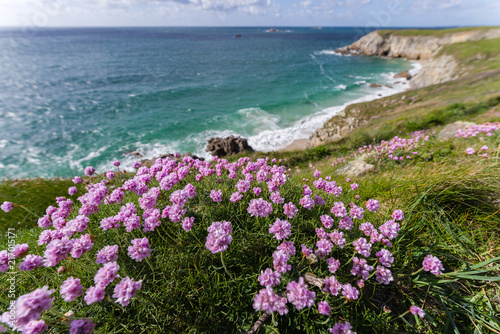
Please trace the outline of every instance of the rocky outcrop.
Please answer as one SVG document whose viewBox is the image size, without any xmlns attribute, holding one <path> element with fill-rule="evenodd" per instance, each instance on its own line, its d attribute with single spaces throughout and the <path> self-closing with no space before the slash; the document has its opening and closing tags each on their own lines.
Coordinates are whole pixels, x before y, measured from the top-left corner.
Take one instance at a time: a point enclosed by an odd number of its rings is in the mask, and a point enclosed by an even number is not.
<svg viewBox="0 0 500 334">
<path fill-rule="evenodd" d="M 338 52 L 344 54 L 357 54 L 395 58 L 404 58 L 412 60 L 424 60 L 429 59 L 434 56 L 443 45 L 452 44 L 460 42 L 475 41 L 483 39 L 500 37 L 500 28 L 494 28 L 492 29 L 482 29 L 451 33 L 445 34 L 441 36 L 409 36 L 397 35 L 397 33 L 387 33 L 383 34 L 378 31 L 371 32 L 352 44 L 336 50 Z"/>
<path fill-rule="evenodd" d="M 450 139 L 455 137 L 456 134 L 459 129 L 463 130 L 471 126 L 475 125 L 475 123 L 470 122 L 458 121 L 457 122 L 450 124 L 446 125 L 440 132 L 438 136 L 439 139 L 444 140 Z"/>
<path fill-rule="evenodd" d="M 213 157 L 214 155 L 219 157 L 231 155 L 244 152 L 254 152 L 253 148 L 248 145 L 247 139 L 239 137 L 230 136 L 225 138 L 213 138 L 208 141 L 208 145 L 206 151 L 211 153 Z"/>
<path fill-rule="evenodd" d="M 398 78 L 404 78 L 408 80 L 409 80 L 413 77 L 412 76 L 408 71 L 403 71 L 399 73 L 394 76 L 393 78 L 397 79 Z"/>
<path fill-rule="evenodd" d="M 368 123 L 368 119 L 360 116 L 361 110 L 355 107 L 348 107 L 330 119 L 323 127 L 318 129 L 311 135 L 310 140 L 312 144 L 316 146 L 326 141 L 334 141 L 343 138 L 348 133 L 355 129 Z"/>
<path fill-rule="evenodd" d="M 411 79 L 410 73 L 404 75 L 405 78 L 410 79 L 410 87 L 415 89 L 456 79 L 462 74 L 458 69 L 458 64 L 452 56 L 448 55 L 442 55 L 437 57 L 438 52 L 442 46 L 461 42 L 474 41 L 500 37 L 500 28 L 494 28 L 490 29 L 482 29 L 450 33 L 439 36 L 430 36 L 420 35 L 414 36 L 398 35 L 397 32 L 391 32 L 385 33 L 378 31 L 371 32 L 352 44 L 336 50 L 340 54 L 377 56 L 393 58 L 403 58 L 411 60 L 420 60 L 422 67 L 421 71 Z"/>
<path fill-rule="evenodd" d="M 345 175 L 351 177 L 356 177 L 364 175 L 367 172 L 375 169 L 375 165 L 369 164 L 364 161 L 360 159 L 361 160 L 355 160 L 346 164 L 346 165 L 340 168 L 335 172 L 338 174 Z"/>
</svg>

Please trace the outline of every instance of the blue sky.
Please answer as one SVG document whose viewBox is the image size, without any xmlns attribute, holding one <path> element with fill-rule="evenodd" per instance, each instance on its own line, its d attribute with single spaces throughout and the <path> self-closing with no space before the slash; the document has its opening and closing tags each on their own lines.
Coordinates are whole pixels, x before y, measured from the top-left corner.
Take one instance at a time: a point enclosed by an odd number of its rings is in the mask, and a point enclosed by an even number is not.
<svg viewBox="0 0 500 334">
<path fill-rule="evenodd" d="M 83 1 L 65 0 L 0 0 L 0 26 L 48 27 L 55 26 L 358 26 L 362 27 L 403 26 L 427 27 L 446 26 L 489 25 L 500 25 L 500 0 L 87 0 Z"/>
</svg>

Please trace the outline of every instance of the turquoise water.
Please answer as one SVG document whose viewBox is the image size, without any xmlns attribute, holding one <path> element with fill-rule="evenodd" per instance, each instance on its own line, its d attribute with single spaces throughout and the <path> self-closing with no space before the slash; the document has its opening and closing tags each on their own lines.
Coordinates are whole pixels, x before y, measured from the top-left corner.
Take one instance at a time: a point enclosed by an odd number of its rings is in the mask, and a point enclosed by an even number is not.
<svg viewBox="0 0 500 334">
<path fill-rule="evenodd" d="M 114 159 L 119 159 L 129 166 L 135 159 L 127 152 L 138 151 L 147 158 L 176 151 L 182 153 L 189 151 L 206 158 L 205 146 L 208 138 L 233 134 L 247 137 L 254 148 L 267 151 L 281 148 L 299 138 L 305 138 L 346 103 L 358 99 L 368 99 L 400 91 L 403 87 L 373 89 L 368 83 L 390 83 L 390 74 L 413 67 L 406 61 L 364 57 L 346 57 L 335 55 L 332 50 L 350 43 L 360 36 L 354 28 L 325 28 L 319 31 L 308 28 L 288 28 L 272 34 L 264 28 L 77 28 L 71 29 L 47 29 L 24 32 L 13 29 L 0 29 L 0 177 L 67 176 L 82 173 L 84 166 L 91 165 L 102 171 L 109 167 Z"/>
</svg>

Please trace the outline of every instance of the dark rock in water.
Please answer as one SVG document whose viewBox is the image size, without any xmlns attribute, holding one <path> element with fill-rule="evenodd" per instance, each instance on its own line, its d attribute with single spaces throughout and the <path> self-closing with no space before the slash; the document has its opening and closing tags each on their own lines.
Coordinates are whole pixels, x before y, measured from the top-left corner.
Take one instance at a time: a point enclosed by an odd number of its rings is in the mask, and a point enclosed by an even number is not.
<svg viewBox="0 0 500 334">
<path fill-rule="evenodd" d="M 240 38 L 243 36 L 241 34 L 237 34 L 236 33 L 235 38 Z"/>
<path fill-rule="evenodd" d="M 409 80 L 413 77 L 412 76 L 408 71 L 403 71 L 399 73 L 394 76 L 395 80 L 397 78 L 407 78 L 405 79 Z"/>
<path fill-rule="evenodd" d="M 206 151 L 211 153 L 214 156 L 220 157 L 240 153 L 246 151 L 250 152 L 254 152 L 253 148 L 248 145 L 247 139 L 239 137 L 230 136 L 226 138 L 213 138 L 208 141 L 208 145 Z"/>
<path fill-rule="evenodd" d="M 176 158 L 173 154 L 169 154 L 161 155 L 161 156 L 150 159 L 141 160 L 141 166 L 145 166 L 149 168 L 149 167 L 153 166 L 157 159 L 161 158 L 162 159 L 169 158 L 178 162 L 182 161 L 185 157 L 191 157 L 196 160 L 197 159 L 203 161 L 204 161 L 204 158 L 194 155 L 190 152 L 188 150 L 188 152 Z"/>
<path fill-rule="evenodd" d="M 126 156 L 127 155 L 133 156 L 139 158 L 143 157 L 143 154 L 138 151 L 131 151 L 129 152 L 125 152 Z"/>
<path fill-rule="evenodd" d="M 382 86 L 382 85 L 375 83 L 371 83 L 370 86 L 372 88 L 377 88 Z"/>
</svg>

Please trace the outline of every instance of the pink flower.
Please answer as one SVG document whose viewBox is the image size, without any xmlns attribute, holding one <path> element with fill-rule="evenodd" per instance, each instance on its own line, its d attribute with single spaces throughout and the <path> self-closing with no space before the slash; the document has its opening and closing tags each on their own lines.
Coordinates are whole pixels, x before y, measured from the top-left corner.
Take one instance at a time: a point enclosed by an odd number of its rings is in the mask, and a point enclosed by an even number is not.
<svg viewBox="0 0 500 334">
<path fill-rule="evenodd" d="M 136 295 L 136 291 L 140 289 L 142 285 L 142 279 L 136 282 L 129 278 L 130 277 L 125 277 L 122 281 L 115 286 L 114 293 L 112 296 L 113 298 L 117 298 L 116 303 L 120 304 L 124 307 L 130 303 L 130 299 Z"/>
<path fill-rule="evenodd" d="M 88 334 L 92 333 L 95 326 L 90 319 L 76 319 L 71 322 L 70 327 L 70 334 Z"/>
<path fill-rule="evenodd" d="M 214 254 L 220 252 L 227 250 L 228 246 L 232 241 L 232 235 L 231 237 L 232 228 L 231 223 L 226 221 L 221 222 L 214 222 L 207 228 L 208 234 L 205 246 Z"/>
<path fill-rule="evenodd" d="M 5 200 L 1 206 L 0 205 L 0 210 L 1 208 L 4 212 L 8 212 L 11 211 L 14 207 L 13 203 L 6 201 Z"/>
<path fill-rule="evenodd" d="M 434 256 L 429 254 L 424 260 L 422 266 L 423 264 L 423 268 L 425 271 L 429 271 L 433 274 L 436 275 L 440 275 L 444 270 L 444 268 L 441 262 L 438 258 Z"/>
<path fill-rule="evenodd" d="M 71 277 L 70 277 L 64 281 L 60 288 L 60 292 L 61 296 L 66 302 L 70 302 L 74 300 L 79 296 L 83 294 L 83 288 L 80 283 L 80 279 Z"/>
<path fill-rule="evenodd" d="M 268 267 L 265 271 L 261 271 L 261 273 L 258 277 L 259 283 L 263 286 L 268 287 L 272 287 L 280 284 L 281 276 L 280 272 L 276 272 L 269 268 Z"/>
<path fill-rule="evenodd" d="M 380 206 L 378 201 L 373 199 L 369 199 L 366 203 L 366 207 L 368 211 L 373 212 L 375 212 L 379 210 Z"/>
<path fill-rule="evenodd" d="M 194 224 L 194 217 L 185 217 L 182 222 L 182 228 L 186 231 L 190 231 Z"/>
<path fill-rule="evenodd" d="M 298 212 L 298 210 L 295 205 L 291 202 L 288 203 L 283 205 L 285 215 L 286 215 L 290 218 L 292 218 L 296 216 Z"/>
<path fill-rule="evenodd" d="M 87 166 L 84 171 L 85 175 L 88 176 L 92 176 L 95 172 L 95 168 L 91 166 Z"/>
<path fill-rule="evenodd" d="M 342 288 L 342 285 L 336 280 L 335 276 L 325 277 L 324 281 L 325 287 L 324 285 L 323 291 L 330 293 L 336 297 L 341 290 Z"/>
<path fill-rule="evenodd" d="M 255 216 L 266 217 L 273 212 L 272 204 L 266 201 L 261 198 L 257 198 L 259 199 L 252 199 L 249 204 L 247 211 L 252 217 Z"/>
<path fill-rule="evenodd" d="M 417 314 L 420 318 L 424 318 L 425 314 L 425 311 L 422 311 L 424 310 L 416 306 L 411 306 L 410 309 L 410 313 L 415 314 L 413 315 Z"/>
<path fill-rule="evenodd" d="M 131 241 L 132 245 L 128 247 L 128 254 L 130 257 L 138 262 L 151 255 L 152 250 L 150 248 L 149 240 L 145 237 L 141 239 L 140 238 L 134 239 Z"/>
<path fill-rule="evenodd" d="M 329 329 L 329 332 L 333 334 L 355 334 L 357 333 L 351 330 L 353 328 L 350 324 L 350 323 L 346 321 L 345 323 L 336 323 L 333 327 Z"/>
<path fill-rule="evenodd" d="M 470 147 L 466 149 L 466 154 L 471 155 L 475 154 L 475 150 L 472 148 Z"/>
<path fill-rule="evenodd" d="M 318 312 L 321 314 L 325 315 L 329 315 L 331 310 L 331 308 L 327 301 L 322 301 L 318 303 Z"/>
<path fill-rule="evenodd" d="M 310 308 L 314 303 L 314 298 L 317 297 L 315 293 L 307 289 L 307 285 L 306 285 L 303 277 L 299 277 L 299 282 L 292 281 L 288 283 L 287 288 L 287 297 L 289 302 L 295 305 L 298 311 L 306 307 Z"/>
<path fill-rule="evenodd" d="M 117 251 L 118 253 L 118 245 L 115 245 L 111 246 L 106 246 L 97 252 L 97 258 L 96 263 L 104 264 L 108 262 L 116 261 L 118 258 Z"/>
<path fill-rule="evenodd" d="M 344 297 L 348 300 L 357 300 L 359 297 L 359 290 L 354 287 L 351 284 L 347 283 L 349 284 L 342 285 L 342 293 Z"/>
<path fill-rule="evenodd" d="M 74 195 L 78 191 L 77 187 L 73 187 L 75 186 L 68 188 L 68 194 L 70 195 Z"/>
<path fill-rule="evenodd" d="M 395 210 L 392 215 L 392 218 L 397 221 L 400 221 L 404 219 L 404 215 L 402 210 Z"/>
<path fill-rule="evenodd" d="M 266 311 L 271 313 L 277 311 L 281 315 L 287 314 L 288 310 L 286 307 L 287 298 L 279 296 L 273 291 L 271 287 L 266 287 L 265 289 L 261 289 L 257 295 L 255 295 L 254 299 L 253 308 L 257 311 L 261 310 Z"/>
<path fill-rule="evenodd" d="M 222 200 L 222 190 L 220 189 L 218 190 L 211 190 L 211 194 L 210 195 L 211 199 L 215 202 L 221 202 Z"/>
</svg>

